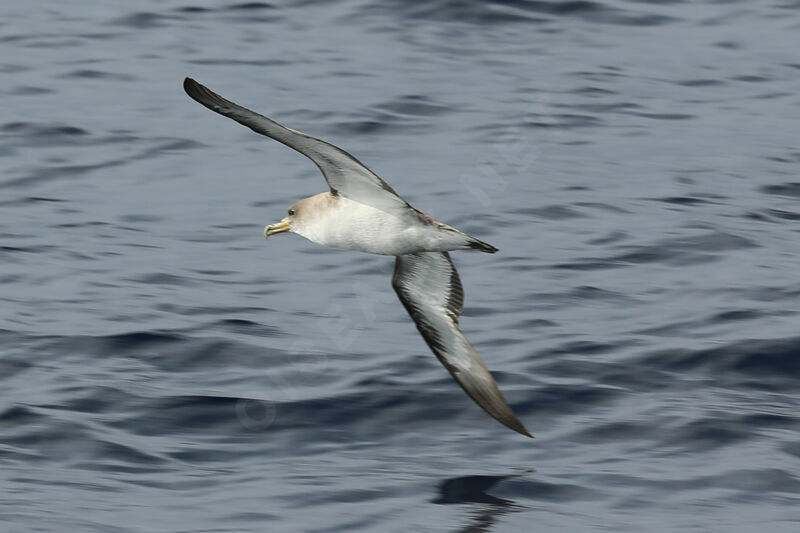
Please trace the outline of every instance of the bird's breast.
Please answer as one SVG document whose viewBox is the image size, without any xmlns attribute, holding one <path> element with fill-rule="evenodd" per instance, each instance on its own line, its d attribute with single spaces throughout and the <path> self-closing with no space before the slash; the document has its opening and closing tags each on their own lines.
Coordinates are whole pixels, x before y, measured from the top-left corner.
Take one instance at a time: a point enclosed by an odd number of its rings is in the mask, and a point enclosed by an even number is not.
<svg viewBox="0 0 800 533">
<path fill-rule="evenodd" d="M 410 216 L 405 216 L 401 213 L 393 214 L 340 196 L 335 201 L 330 203 L 327 208 L 297 232 L 315 243 L 329 247 L 360 251 L 368 253 L 394 256 L 417 252 L 431 244 L 435 227 L 419 223 Z"/>
</svg>

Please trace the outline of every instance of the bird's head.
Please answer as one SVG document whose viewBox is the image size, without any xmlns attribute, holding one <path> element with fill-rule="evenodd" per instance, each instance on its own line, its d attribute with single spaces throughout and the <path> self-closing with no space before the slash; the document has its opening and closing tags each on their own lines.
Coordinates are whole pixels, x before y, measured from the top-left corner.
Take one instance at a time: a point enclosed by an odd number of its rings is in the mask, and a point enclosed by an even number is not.
<svg viewBox="0 0 800 533">
<path fill-rule="evenodd" d="M 273 235 L 289 231 L 293 231 L 293 225 L 297 216 L 297 203 L 288 209 L 287 216 L 283 218 L 280 222 L 265 226 L 264 235 L 266 239 Z"/>
<path fill-rule="evenodd" d="M 315 242 L 319 242 L 320 232 L 324 233 L 329 220 L 329 209 L 335 198 L 329 193 L 321 193 L 299 201 L 289 208 L 286 216 L 280 222 L 266 226 L 264 232 L 265 238 L 284 232 L 293 232 Z"/>
</svg>

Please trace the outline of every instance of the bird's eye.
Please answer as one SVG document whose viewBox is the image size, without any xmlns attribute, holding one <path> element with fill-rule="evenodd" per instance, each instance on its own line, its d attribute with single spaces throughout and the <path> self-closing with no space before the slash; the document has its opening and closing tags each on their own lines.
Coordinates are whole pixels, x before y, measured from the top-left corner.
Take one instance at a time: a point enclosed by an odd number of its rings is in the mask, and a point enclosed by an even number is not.
<svg viewBox="0 0 800 533">
<path fill-rule="evenodd" d="M 288 215 L 290 216 L 294 216 L 296 212 L 295 209 L 291 208 L 288 211 Z"/>
</svg>

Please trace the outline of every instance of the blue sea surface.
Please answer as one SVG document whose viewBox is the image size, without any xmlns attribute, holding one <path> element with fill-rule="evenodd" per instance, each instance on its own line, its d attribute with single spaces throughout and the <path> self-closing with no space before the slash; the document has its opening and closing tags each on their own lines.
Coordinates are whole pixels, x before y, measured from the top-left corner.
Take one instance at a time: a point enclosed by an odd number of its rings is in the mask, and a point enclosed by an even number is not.
<svg viewBox="0 0 800 533">
<path fill-rule="evenodd" d="M 0 517 L 0 532 L 490 532 L 565 531 L 800 532 L 800 5 L 797 1 L 513 0 L 162 1 L 48 2 L 5 0 L 0 7 Z M 498 254 L 453 252 L 467 294 L 461 325 L 535 439 L 526 439 L 493 421 L 468 398 L 430 352 L 390 287 L 393 258 L 326 249 L 289 233 L 263 241 L 263 227 L 282 218 L 291 203 L 327 189 L 318 169 L 306 158 L 196 104 L 181 89 L 189 75 L 226 97 L 353 153 L 418 208 L 501 249 Z"/>
</svg>

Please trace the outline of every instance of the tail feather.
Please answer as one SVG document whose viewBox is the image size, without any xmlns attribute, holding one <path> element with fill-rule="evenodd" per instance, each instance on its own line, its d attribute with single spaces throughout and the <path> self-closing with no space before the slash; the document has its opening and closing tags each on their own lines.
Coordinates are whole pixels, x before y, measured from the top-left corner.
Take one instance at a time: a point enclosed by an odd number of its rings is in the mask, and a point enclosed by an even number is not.
<svg viewBox="0 0 800 533">
<path fill-rule="evenodd" d="M 469 243 L 468 241 L 468 246 L 472 249 L 476 249 L 488 253 L 496 253 L 499 249 L 487 243 L 475 238 L 471 237 Z"/>
</svg>

